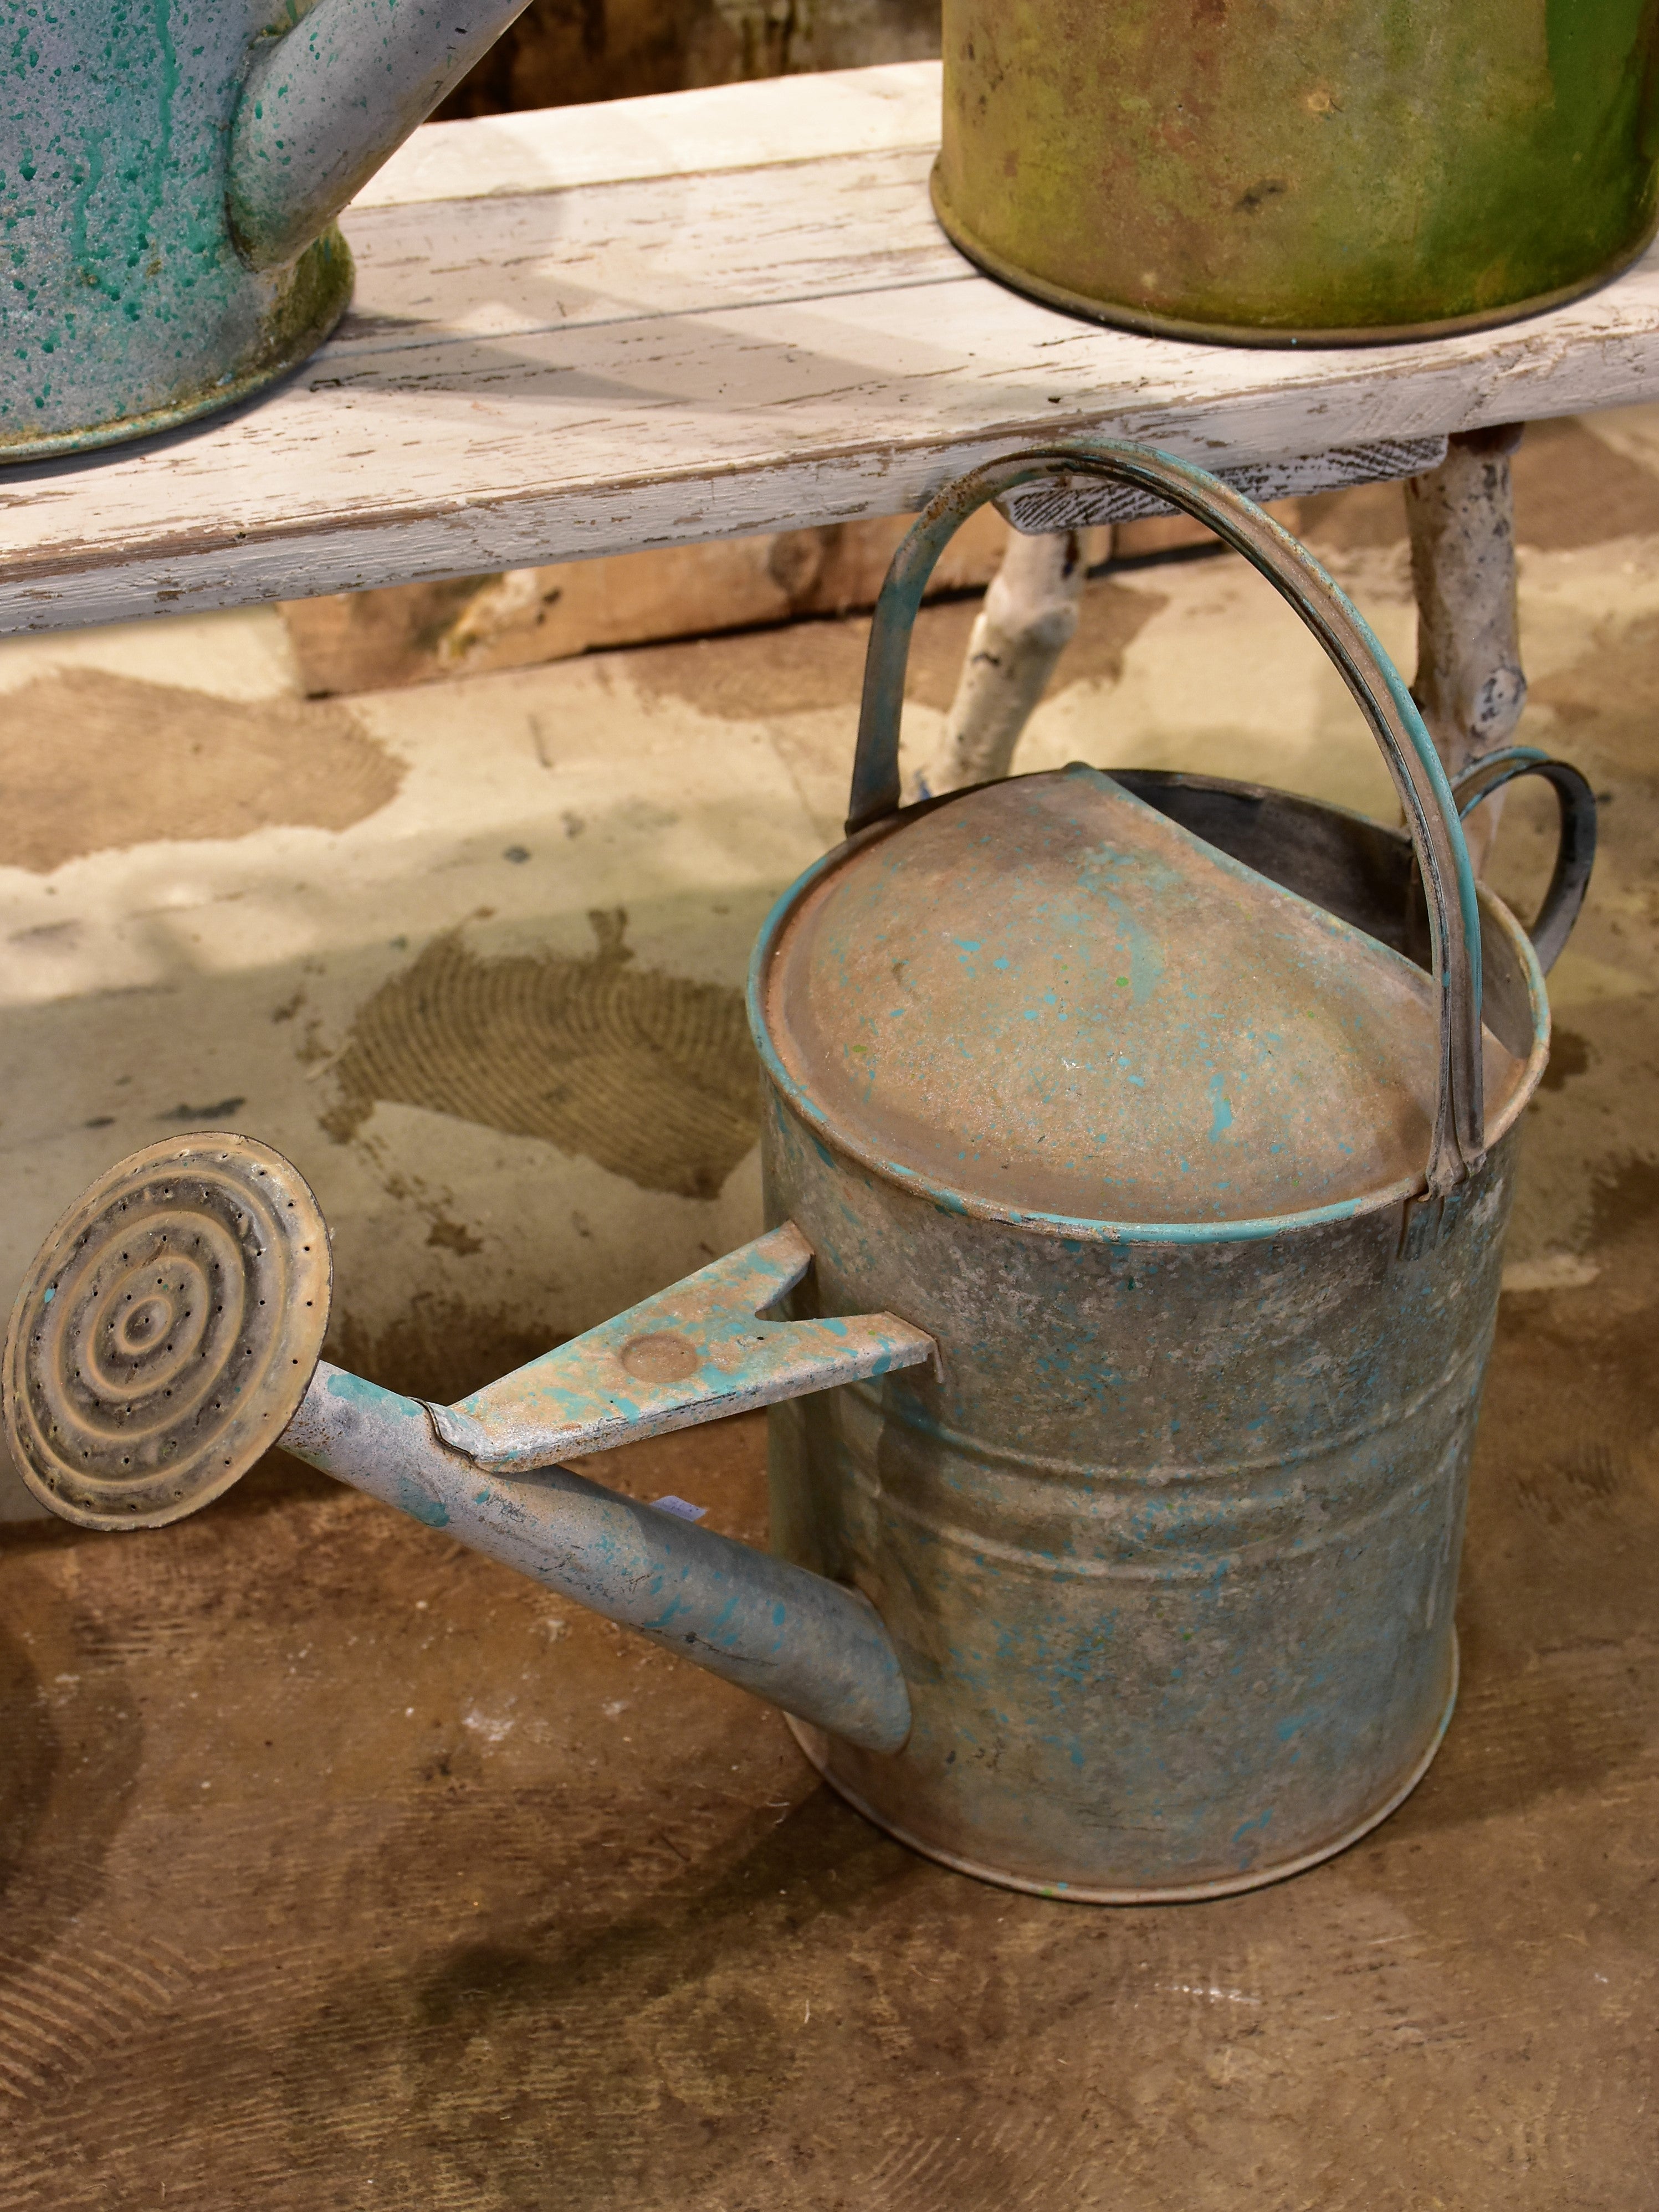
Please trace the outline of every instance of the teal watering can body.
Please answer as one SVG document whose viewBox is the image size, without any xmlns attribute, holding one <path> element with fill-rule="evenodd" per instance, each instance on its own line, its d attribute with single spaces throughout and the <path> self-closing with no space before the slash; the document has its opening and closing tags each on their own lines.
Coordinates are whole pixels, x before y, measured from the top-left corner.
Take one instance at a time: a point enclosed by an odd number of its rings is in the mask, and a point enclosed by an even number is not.
<svg viewBox="0 0 1659 2212">
<path fill-rule="evenodd" d="M 1493 1323 L 1520 1120 L 1548 1054 L 1544 969 L 1571 928 L 1594 854 L 1594 799 L 1576 771 L 1522 750 L 1483 762 L 1454 795 L 1402 684 L 1352 607 L 1304 551 L 1242 495 L 1168 457 L 1104 443 L 995 462 L 939 495 L 895 557 L 872 633 L 848 838 L 786 894 L 760 935 L 750 1013 L 764 1071 L 765 1237 L 453 1407 L 395 1396 L 319 1360 L 330 1284 L 327 1234 L 306 1185 L 275 1153 L 230 1135 L 171 1139 L 113 1167 L 52 1231 L 15 1304 L 3 1366 L 8 1441 L 26 1480 L 52 1510 L 96 1528 L 154 1527 L 209 1503 L 273 1443 L 781 1705 L 830 1784 L 896 1836 L 964 1870 L 1043 1893 L 1111 1901 L 1218 1895 L 1324 1858 L 1388 1814 L 1432 1758 L 1455 1693 L 1455 1601 L 1469 1449 Z M 896 737 L 909 627 L 942 544 L 977 504 L 1070 477 L 1130 483 L 1202 518 L 1260 567 L 1327 646 L 1389 762 L 1407 828 L 1215 779 L 1070 768 L 899 809 Z M 771 1407 L 772 1554 L 760 1553 L 560 1464 L 624 1441 L 761 1404 Z M 1458 812 L 1525 773 L 1546 775 L 1561 803 L 1561 855 L 1533 938 L 1471 874 Z"/>
<path fill-rule="evenodd" d="M 333 216 L 526 5 L 526 0 L 60 0 L 51 9 L 24 0 L 0 0 L 0 460 L 40 460 L 168 428 L 240 399 L 290 369 L 328 335 L 349 300 L 353 270 Z"/>
</svg>

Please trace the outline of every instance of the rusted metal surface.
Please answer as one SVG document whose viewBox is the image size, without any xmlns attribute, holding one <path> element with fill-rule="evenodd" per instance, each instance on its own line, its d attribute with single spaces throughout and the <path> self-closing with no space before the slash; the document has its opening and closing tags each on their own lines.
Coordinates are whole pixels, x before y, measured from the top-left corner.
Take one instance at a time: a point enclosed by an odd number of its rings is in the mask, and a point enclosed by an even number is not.
<svg viewBox="0 0 1659 2212">
<path fill-rule="evenodd" d="M 1480 947 L 1474 881 L 1444 770 L 1407 687 L 1358 611 L 1304 547 L 1244 496 L 1200 469 L 1149 448 L 1105 440 L 1042 448 L 984 465 L 945 487 L 925 508 L 892 562 L 876 611 L 867 656 L 848 823 L 848 836 L 894 813 L 899 805 L 898 725 L 910 633 L 932 567 L 961 521 L 980 506 L 1034 484 L 1091 477 L 1139 489 L 1204 521 L 1274 585 L 1326 649 L 1379 743 L 1397 790 L 1427 886 L 1434 971 L 1438 984 L 1439 1092 L 1426 1185 L 1438 1196 L 1477 1170 L 1485 1146 L 1480 1037 Z"/>
<path fill-rule="evenodd" d="M 1401 831 L 1340 807 L 1259 786 L 1175 771 L 1117 769 L 1112 778 L 1149 805 L 1248 866 L 1426 968 L 1429 933 L 1420 877 L 1409 839 Z M 1558 802 L 1559 839 L 1551 880 L 1528 935 L 1540 973 L 1548 974 L 1582 909 L 1597 847 L 1595 795 L 1579 770 L 1531 748 L 1513 748 L 1476 764 L 1452 786 L 1462 816 L 1467 817 L 1498 785 L 1534 774 L 1553 786 Z M 1482 898 L 1483 1025 L 1511 1057 L 1526 1061 L 1536 1049 L 1534 981 L 1510 911 L 1494 899 Z"/>
<path fill-rule="evenodd" d="M 268 1146 L 228 1133 L 155 1144 L 120 1162 L 90 1187 L 56 1224 L 16 1296 L 5 1349 L 4 1419 L 15 1462 L 36 1495 L 56 1513 L 96 1529 L 160 1527 L 222 1495 L 274 1443 L 299 1405 L 320 1352 L 331 1302 L 328 1235 L 313 1194 L 298 1171 Z"/>
<path fill-rule="evenodd" d="M 779 1097 L 765 1140 L 768 1188 L 814 1235 L 818 1297 L 888 1297 L 933 1330 L 941 1370 L 775 1409 L 771 1419 L 774 1540 L 792 1557 L 867 1590 L 895 1637 L 910 1681 L 916 1725 L 897 1759 L 869 1760 L 806 1733 L 802 1742 L 831 1783 L 895 1833 L 948 1863 L 1046 1893 L 1117 1900 L 1221 1893 L 1296 1870 L 1385 1817 L 1431 1757 L 1449 1710 L 1456 1668 L 1450 1612 L 1475 1412 L 1492 1321 L 1517 1133 L 1510 1124 L 1431 1251 L 1401 1257 L 1399 1208 L 1295 1229 L 1263 1242 L 1109 1240 L 1073 1223 L 1054 1236 L 942 1204 L 842 1154 Z M 1146 780 L 1161 799 L 1224 835 L 1218 802 L 1317 897 L 1340 848 L 1348 908 L 1401 943 L 1411 936 L 1409 843 L 1339 811 L 1191 779 Z M 1542 1071 L 1547 1018 L 1535 965 L 1511 916 L 1482 893 L 1496 1018 L 1530 1051 L 1526 1092 Z"/>
<path fill-rule="evenodd" d="M 1263 787 L 1178 771 L 1117 769 L 1114 781 L 1229 855 L 1426 969 L 1430 963 L 1428 917 L 1415 853 L 1405 832 L 1334 805 Z M 1484 1028 L 1513 1060 L 1529 1061 L 1538 1052 L 1536 979 L 1512 915 L 1494 898 L 1480 902 Z M 1532 939 L 1539 972 L 1548 969 L 1563 921 L 1570 925 L 1583 901 L 1583 852 L 1595 849 L 1595 798 L 1575 769 L 1539 756 L 1536 763 L 1578 785 L 1563 838 L 1564 889 L 1547 895 Z M 1528 1066 L 1522 1080 L 1529 1083 L 1538 1070 Z"/>
<path fill-rule="evenodd" d="M 1077 766 L 987 785 L 914 817 L 876 826 L 821 865 L 765 945 L 763 1020 L 777 1070 L 823 1134 L 944 1205 L 1097 1236 L 1183 1242 L 1206 1224 L 1231 1237 L 1272 1236 L 1304 1217 L 1395 1209 L 1422 1188 L 1437 1123 L 1437 987 L 1419 968 L 1151 811 L 1100 770 Z M 1519 1112 L 1524 1067 L 1490 1038 L 1485 1049 L 1489 1138 Z"/>
<path fill-rule="evenodd" d="M 1421 1772 L 1448 1718 L 1456 1674 L 1452 1614 L 1469 1445 L 1496 1299 L 1513 1145 L 1496 1147 L 1473 1191 L 1463 1231 L 1412 1264 L 1399 1258 L 1399 1214 L 1321 1224 L 1271 1243 L 1152 1245 L 1040 1238 L 1004 1222 L 955 1217 L 843 1160 L 825 1168 L 810 1132 L 781 1107 L 765 1147 L 769 1193 L 786 1193 L 822 1241 L 817 1279 L 830 1301 L 882 1281 L 933 1325 L 943 1352 L 940 1382 L 803 1401 L 772 1418 L 773 1539 L 791 1559 L 862 1587 L 879 1608 L 906 1667 L 915 1720 L 903 1751 L 878 1761 L 811 1737 L 803 1742 L 828 1779 L 874 1819 L 932 1856 L 1018 1887 L 1115 1903 L 1222 1893 L 1273 1880 L 1332 1853 L 1385 1815 Z"/>
<path fill-rule="evenodd" d="M 842 1383 L 874 1377 L 930 1359 L 934 1348 L 926 1334 L 884 1312 L 794 1322 L 757 1318 L 799 1283 L 812 1264 L 812 1249 L 787 1221 L 768 1235 L 451 1407 L 434 1409 L 433 1419 L 441 1439 L 488 1471 L 513 1472 Z"/>
<path fill-rule="evenodd" d="M 1537 776 L 1552 787 L 1557 803 L 1559 835 L 1551 878 L 1529 933 L 1541 969 L 1547 974 L 1566 944 L 1587 896 L 1597 844 L 1597 813 L 1595 793 L 1581 771 L 1565 762 L 1550 759 L 1534 747 L 1510 747 L 1481 757 L 1454 780 L 1453 788 L 1463 820 L 1519 777 Z"/>
<path fill-rule="evenodd" d="M 945 0 L 944 142 L 934 178 L 935 207 L 952 239 L 990 272 L 1058 306 L 1163 335 L 1244 343 L 1360 343 L 1475 328 L 1573 299 L 1640 253 L 1655 228 L 1656 15 L 1648 0 L 1210 0 L 1176 18 L 1150 0 L 1105 8 L 1086 0 Z"/>
<path fill-rule="evenodd" d="M 9 282 L 0 295 L 0 333 L 8 369 L 0 396 L 0 462 L 36 460 L 155 433 L 234 404 L 286 373 L 329 335 L 350 296 L 353 264 L 331 218 L 522 8 L 526 0 L 472 0 L 459 9 L 428 0 L 64 0 L 51 9 L 3 0 L 0 40 L 8 58 L 0 80 L 0 222 L 7 240 Z"/>
</svg>

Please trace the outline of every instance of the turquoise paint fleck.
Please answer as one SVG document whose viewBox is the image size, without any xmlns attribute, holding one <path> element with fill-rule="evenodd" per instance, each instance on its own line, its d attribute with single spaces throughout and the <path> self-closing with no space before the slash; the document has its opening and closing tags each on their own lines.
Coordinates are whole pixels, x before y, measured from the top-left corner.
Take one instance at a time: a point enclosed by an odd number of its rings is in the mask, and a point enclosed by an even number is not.
<svg viewBox="0 0 1659 2212">
<path fill-rule="evenodd" d="M 416 1423 L 424 1430 L 428 1420 L 426 1409 L 421 1403 L 386 1390 L 344 1370 L 333 1370 L 325 1385 L 328 1395 L 352 1403 L 378 1419 L 388 1416 Z"/>
<path fill-rule="evenodd" d="M 399 1485 L 398 1498 L 398 1508 L 424 1525 L 435 1529 L 449 1526 L 450 1516 L 447 1506 L 410 1481 Z"/>
<path fill-rule="evenodd" d="M 1212 1142 L 1218 1140 L 1231 1125 L 1234 1118 L 1231 1105 L 1224 1093 L 1224 1078 L 1218 1071 L 1212 1079 L 1208 1088 L 1212 1110 L 1209 1135 Z"/>
</svg>

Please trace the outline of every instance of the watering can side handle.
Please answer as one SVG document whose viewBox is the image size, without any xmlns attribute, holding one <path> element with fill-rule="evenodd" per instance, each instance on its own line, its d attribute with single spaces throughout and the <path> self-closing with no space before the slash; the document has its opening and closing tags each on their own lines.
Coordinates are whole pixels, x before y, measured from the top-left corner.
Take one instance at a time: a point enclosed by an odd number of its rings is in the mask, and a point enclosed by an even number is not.
<svg viewBox="0 0 1659 2212">
<path fill-rule="evenodd" d="M 1541 969 L 1547 975 L 1566 944 L 1583 907 L 1593 869 L 1597 838 L 1597 805 L 1594 791 L 1583 774 L 1570 763 L 1550 757 L 1534 747 L 1508 747 L 1476 760 L 1453 779 L 1451 788 L 1464 821 L 1474 809 L 1518 777 L 1534 774 L 1551 785 L 1559 809 L 1559 843 L 1551 879 L 1529 933 Z"/>
<path fill-rule="evenodd" d="M 524 10 L 526 0 L 321 0 L 291 28 L 256 47 L 232 125 L 227 204 L 233 235 L 244 258 L 256 269 L 289 263 L 307 246 Z"/>
<path fill-rule="evenodd" d="M 489 1474 L 510 1474 L 750 1409 L 938 1360 L 937 1347 L 928 1334 L 886 1312 L 786 1322 L 761 1316 L 799 1282 L 813 1263 L 812 1248 L 791 1221 L 449 1407 L 432 1409 L 441 1439 Z"/>
<path fill-rule="evenodd" d="M 1079 474 L 1126 483 L 1154 494 L 1205 523 L 1265 575 L 1321 641 L 1372 729 L 1394 778 L 1427 892 L 1433 972 L 1439 987 L 1439 1091 L 1426 1178 L 1429 1193 L 1439 1197 L 1479 1170 L 1485 1155 L 1479 911 L 1474 875 L 1446 773 L 1406 685 L 1358 611 L 1307 550 L 1245 495 L 1192 465 L 1151 448 L 1110 440 L 1036 449 L 989 462 L 945 487 L 921 514 L 895 554 L 878 601 L 868 650 L 847 829 L 849 836 L 895 812 L 900 805 L 899 729 L 910 636 L 927 579 L 956 529 L 978 507 L 1024 483 Z"/>
</svg>

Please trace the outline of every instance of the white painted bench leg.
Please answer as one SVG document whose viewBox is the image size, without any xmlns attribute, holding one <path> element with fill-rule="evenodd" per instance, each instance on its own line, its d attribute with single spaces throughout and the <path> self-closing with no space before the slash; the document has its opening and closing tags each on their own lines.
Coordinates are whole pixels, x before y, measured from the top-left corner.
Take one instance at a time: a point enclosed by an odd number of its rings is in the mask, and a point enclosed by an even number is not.
<svg viewBox="0 0 1659 2212">
<path fill-rule="evenodd" d="M 1419 618 L 1419 664 L 1413 690 L 1449 774 L 1509 742 L 1527 696 L 1519 651 L 1510 459 L 1524 425 L 1455 434 L 1440 466 L 1405 483 Z M 1076 626 L 1088 562 L 1079 532 L 1032 535 L 1012 533 L 1001 568 L 988 589 L 942 735 L 931 755 L 907 778 L 906 799 L 937 795 L 1009 774 L 1020 736 Z M 1500 800 L 1496 797 L 1480 807 L 1468 825 L 1472 855 L 1479 870 L 1496 829 Z"/>
<path fill-rule="evenodd" d="M 1419 662 L 1413 692 L 1449 773 L 1455 775 L 1476 758 L 1508 744 L 1525 704 L 1526 684 L 1520 659 L 1510 455 L 1519 442 L 1524 425 L 1454 434 L 1440 467 L 1407 481 L 1406 499 L 1419 618 Z M 1478 808 L 1468 825 L 1472 860 L 1480 872 L 1496 830 L 1500 799 L 1496 796 Z"/>
<path fill-rule="evenodd" d="M 966 659 L 944 731 L 932 755 L 907 778 L 906 800 L 936 795 L 1007 775 L 1021 734 L 1074 629 L 1088 565 L 1085 533 L 1073 531 L 1032 536 L 1011 531 L 1006 550 L 973 630 Z"/>
</svg>

